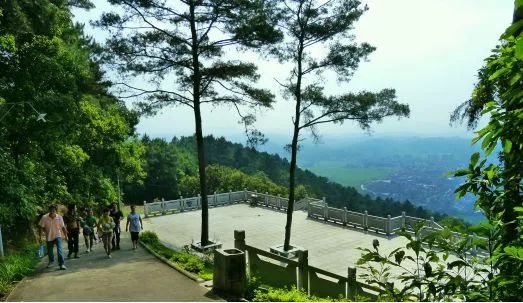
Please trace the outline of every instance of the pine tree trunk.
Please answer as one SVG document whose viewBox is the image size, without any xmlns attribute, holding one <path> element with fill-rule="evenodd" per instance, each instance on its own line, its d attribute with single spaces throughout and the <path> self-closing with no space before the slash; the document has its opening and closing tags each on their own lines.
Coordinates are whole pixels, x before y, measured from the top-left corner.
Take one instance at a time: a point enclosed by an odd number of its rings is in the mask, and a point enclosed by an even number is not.
<svg viewBox="0 0 523 303">
<path fill-rule="evenodd" d="M 209 241 L 208 236 L 208 201 L 206 181 L 204 145 L 202 127 L 200 104 L 200 94 L 201 76 L 199 71 L 198 36 L 196 30 L 195 7 L 195 3 L 191 1 L 190 4 L 190 14 L 192 46 L 193 87 L 193 101 L 195 120 L 195 132 L 197 148 L 199 177 L 200 183 L 201 207 L 201 237 L 200 244 L 203 246 L 207 245 Z"/>
<path fill-rule="evenodd" d="M 294 207 L 295 191 L 295 175 L 297 159 L 298 142 L 300 127 L 301 104 L 302 66 L 303 42 L 303 36 L 299 41 L 298 58 L 297 62 L 298 66 L 297 78 L 295 94 L 296 104 L 295 110 L 294 125 L 293 137 L 291 145 L 291 159 L 289 171 L 289 193 L 286 223 L 285 229 L 284 250 L 287 251 L 290 249 L 290 244 L 292 220 Z"/>
<path fill-rule="evenodd" d="M 299 129 L 297 124 L 295 123 L 293 139 L 291 145 L 291 159 L 289 173 L 289 193 L 286 222 L 285 231 L 284 250 L 287 251 L 290 249 L 290 242 L 292 221 L 293 211 L 294 208 L 295 176 L 297 157 L 297 145 L 299 133 Z"/>
</svg>

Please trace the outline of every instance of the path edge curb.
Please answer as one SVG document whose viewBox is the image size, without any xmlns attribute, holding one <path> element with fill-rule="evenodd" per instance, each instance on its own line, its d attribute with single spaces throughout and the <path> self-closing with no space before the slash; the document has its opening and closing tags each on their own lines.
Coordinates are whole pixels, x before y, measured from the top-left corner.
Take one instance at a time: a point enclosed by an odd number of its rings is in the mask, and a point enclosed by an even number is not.
<svg viewBox="0 0 523 303">
<path fill-rule="evenodd" d="M 205 282 L 207 281 L 202 279 L 196 275 L 185 270 L 176 264 L 170 261 L 164 257 L 160 255 L 154 251 L 150 247 L 140 240 L 139 241 L 139 242 L 148 252 L 152 254 L 157 258 L 172 268 L 178 271 L 192 280 L 197 282 L 200 283 Z"/>
</svg>

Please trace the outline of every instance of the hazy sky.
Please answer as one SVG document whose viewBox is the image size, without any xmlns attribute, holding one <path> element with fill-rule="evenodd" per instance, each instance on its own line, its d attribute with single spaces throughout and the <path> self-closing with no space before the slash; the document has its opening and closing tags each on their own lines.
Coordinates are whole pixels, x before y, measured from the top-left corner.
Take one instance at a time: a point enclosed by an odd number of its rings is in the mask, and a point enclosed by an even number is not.
<svg viewBox="0 0 523 303">
<path fill-rule="evenodd" d="M 370 8 L 355 26 L 356 41 L 367 42 L 378 48 L 370 57 L 370 62 L 363 62 L 350 83 L 339 84 L 330 76 L 325 78 L 329 93 L 365 90 L 375 91 L 391 87 L 397 90 L 398 101 L 410 104 L 411 114 L 409 119 L 398 120 L 391 118 L 373 127 L 373 135 L 411 134 L 421 136 L 470 136 L 465 127 L 449 127 L 449 113 L 459 104 L 468 98 L 475 82 L 475 74 L 497 42 L 500 35 L 512 19 L 513 0 L 363 0 Z M 170 137 L 174 135 L 191 135 L 194 131 L 194 119 L 190 108 L 165 108 L 160 115 L 150 118 L 142 118 L 138 128 L 139 132 L 155 136 Z M 204 133 L 236 137 L 244 130 L 237 122 L 236 112 L 231 108 L 208 108 L 203 109 Z M 260 114 L 256 126 L 259 130 L 269 135 L 291 135 L 291 121 L 292 103 L 279 99 L 273 110 L 268 110 Z M 259 84 L 264 87 L 278 89 L 274 77 L 284 80 L 289 71 L 277 63 L 257 60 L 262 77 Z M 356 124 L 349 122 L 342 125 L 326 125 L 319 128 L 324 141 L 336 137 L 363 134 Z M 100 13 L 111 9 L 105 1 L 97 0 L 95 9 L 88 11 L 74 11 L 76 21 L 87 24 L 89 20 L 97 19 Z M 86 32 L 101 43 L 105 38 L 104 33 L 86 24 Z"/>
</svg>

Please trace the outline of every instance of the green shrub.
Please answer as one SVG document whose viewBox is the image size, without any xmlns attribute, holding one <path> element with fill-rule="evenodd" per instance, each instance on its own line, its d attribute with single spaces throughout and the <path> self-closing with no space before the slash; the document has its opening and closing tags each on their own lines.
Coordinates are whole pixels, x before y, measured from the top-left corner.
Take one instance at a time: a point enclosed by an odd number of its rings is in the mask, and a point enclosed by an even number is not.
<svg viewBox="0 0 523 303">
<path fill-rule="evenodd" d="M 256 295 L 256 290 L 261 286 L 261 282 L 259 278 L 255 276 L 252 276 L 248 278 L 245 292 L 244 296 L 247 300 L 252 301 L 253 301 Z"/>
<path fill-rule="evenodd" d="M 197 273 L 201 272 L 205 267 L 204 261 L 200 259 L 196 256 L 191 254 L 182 252 L 183 253 L 176 253 L 171 257 L 171 261 L 180 264 L 182 268 L 190 272 Z"/>
<path fill-rule="evenodd" d="M 199 277 L 204 280 L 208 281 L 213 279 L 213 268 L 206 267 L 201 271 L 198 274 Z"/>
<path fill-rule="evenodd" d="M 285 288 L 269 288 L 268 290 L 260 289 L 261 283 L 255 276 L 248 281 L 246 292 L 246 297 L 249 301 L 262 302 L 347 302 L 348 300 L 342 296 L 337 299 L 329 298 L 331 297 L 323 298 L 308 295 L 306 292 L 297 289 L 294 285 L 290 290 Z M 364 301 L 368 301 L 368 298 L 362 297 L 357 299 L 366 299 Z"/>
<path fill-rule="evenodd" d="M 332 301 L 329 299 L 325 299 L 319 298 L 315 296 L 310 296 L 306 293 L 297 289 L 293 286 L 290 290 L 286 289 L 275 288 L 271 288 L 267 291 L 259 290 L 259 289 L 254 291 L 255 295 L 253 301 L 258 302 L 315 302 Z"/>
<path fill-rule="evenodd" d="M 142 232 L 141 238 L 142 242 L 150 247 L 155 252 L 167 259 L 175 263 L 185 270 L 197 274 L 201 278 L 205 280 L 212 280 L 213 274 L 213 264 L 209 258 L 203 259 L 186 251 L 184 252 L 179 252 L 169 248 L 162 244 L 156 233 L 149 231 Z"/>
<path fill-rule="evenodd" d="M 20 281 L 25 276 L 33 272 L 36 264 L 38 262 L 37 249 L 37 245 L 31 245 L 22 251 L 8 255 L 2 260 L 0 260 L 0 297 L 7 295 L 11 290 L 15 281 Z"/>
<path fill-rule="evenodd" d="M 140 236 L 140 240 L 146 244 L 150 245 L 158 243 L 160 243 L 159 239 L 156 233 L 149 231 L 143 231 Z"/>
</svg>

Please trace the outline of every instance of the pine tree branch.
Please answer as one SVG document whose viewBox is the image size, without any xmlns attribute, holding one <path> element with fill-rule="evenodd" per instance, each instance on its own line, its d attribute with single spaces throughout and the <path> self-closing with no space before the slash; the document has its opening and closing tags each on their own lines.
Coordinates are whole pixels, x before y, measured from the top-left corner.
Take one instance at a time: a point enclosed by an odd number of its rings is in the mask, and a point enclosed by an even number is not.
<svg viewBox="0 0 523 303">
<path fill-rule="evenodd" d="M 141 93 L 138 93 L 126 96 L 120 96 L 120 98 L 130 98 L 148 94 L 168 94 L 173 95 L 177 97 L 176 101 L 192 107 L 192 99 L 190 99 L 180 94 L 175 92 L 158 89 L 152 90 L 147 90 L 129 85 L 129 84 L 121 82 L 117 83 L 113 83 L 116 85 L 120 85 L 124 86 L 133 90 L 139 91 Z"/>
</svg>

